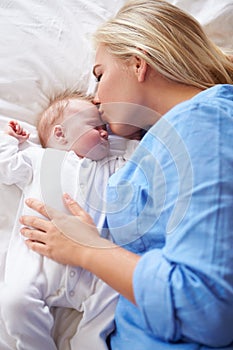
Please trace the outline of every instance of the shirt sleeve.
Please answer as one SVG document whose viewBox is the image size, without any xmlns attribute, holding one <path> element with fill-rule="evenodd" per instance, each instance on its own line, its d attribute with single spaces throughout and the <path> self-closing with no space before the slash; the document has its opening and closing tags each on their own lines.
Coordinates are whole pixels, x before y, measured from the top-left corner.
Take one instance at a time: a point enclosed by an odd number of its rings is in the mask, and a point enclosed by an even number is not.
<svg viewBox="0 0 233 350">
<path fill-rule="evenodd" d="M 168 261 L 159 250 L 152 250 L 144 255 L 140 260 L 136 268 L 134 275 L 134 290 L 136 302 L 139 309 L 149 330 L 157 337 L 166 341 L 177 341 L 181 339 L 193 342 L 198 342 L 212 347 L 224 346 L 232 341 L 232 307 L 227 302 L 223 295 L 220 299 L 208 282 L 192 270 L 180 264 L 175 264 Z"/>
<path fill-rule="evenodd" d="M 22 190 L 27 184 L 31 182 L 32 178 L 32 166 L 29 158 L 25 155 L 23 151 L 19 151 L 18 140 L 8 135 L 2 134 L 0 138 L 0 182 L 7 185 L 11 185 L 15 184 Z"/>
</svg>

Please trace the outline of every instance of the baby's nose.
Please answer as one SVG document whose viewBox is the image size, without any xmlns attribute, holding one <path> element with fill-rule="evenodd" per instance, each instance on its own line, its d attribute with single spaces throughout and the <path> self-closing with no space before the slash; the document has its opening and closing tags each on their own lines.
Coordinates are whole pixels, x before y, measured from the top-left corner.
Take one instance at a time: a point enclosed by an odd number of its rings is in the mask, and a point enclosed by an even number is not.
<svg viewBox="0 0 233 350">
<path fill-rule="evenodd" d="M 107 130 L 106 130 L 101 127 L 99 130 L 100 134 L 101 137 L 107 140 L 108 138 L 108 134 Z"/>
<path fill-rule="evenodd" d="M 93 100 L 93 103 L 96 105 L 100 104 L 100 101 L 97 93 L 96 93 Z"/>
</svg>

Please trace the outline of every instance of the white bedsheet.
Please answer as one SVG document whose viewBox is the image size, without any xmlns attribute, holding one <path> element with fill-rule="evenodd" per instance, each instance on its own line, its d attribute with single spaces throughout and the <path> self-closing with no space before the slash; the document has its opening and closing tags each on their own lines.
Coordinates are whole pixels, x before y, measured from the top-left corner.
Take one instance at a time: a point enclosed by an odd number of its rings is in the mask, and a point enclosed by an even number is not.
<svg viewBox="0 0 233 350">
<path fill-rule="evenodd" d="M 94 79 L 91 75 L 91 69 L 94 55 L 91 42 L 91 35 L 97 26 L 107 18 L 115 13 L 126 0 L 61 0 L 57 1 L 51 0 L 0 0 L 0 45 L 1 49 L 0 60 L 0 131 L 10 117 L 23 121 L 31 133 L 31 142 L 39 143 L 35 130 L 36 116 L 47 105 L 48 97 L 62 91 L 67 88 L 79 88 L 87 90 L 92 90 L 94 86 Z M 183 8 L 195 16 L 204 26 L 208 35 L 222 48 L 233 54 L 233 0 L 169 0 L 174 4 Z M 14 186 L 0 185 L 0 283 L 3 278 L 4 270 L 4 261 L 8 243 L 20 195 L 20 191 Z M 77 317 L 75 311 L 67 310 L 56 310 L 56 320 L 55 337 L 57 341 L 59 350 L 67 350 L 72 349 L 72 341 L 68 341 L 76 331 Z M 0 338 L 7 337 L 2 326 L 2 321 L 0 317 Z"/>
</svg>

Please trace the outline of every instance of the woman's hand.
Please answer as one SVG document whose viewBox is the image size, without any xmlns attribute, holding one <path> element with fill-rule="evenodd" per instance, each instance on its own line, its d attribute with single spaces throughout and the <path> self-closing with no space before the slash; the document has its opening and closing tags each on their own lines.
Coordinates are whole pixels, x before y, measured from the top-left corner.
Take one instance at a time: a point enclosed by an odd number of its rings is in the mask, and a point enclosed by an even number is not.
<svg viewBox="0 0 233 350">
<path fill-rule="evenodd" d="M 26 201 L 28 206 L 47 218 L 43 219 L 35 216 L 25 216 L 21 217 L 20 222 L 26 226 L 21 229 L 22 235 L 27 238 L 26 243 L 29 248 L 58 262 L 75 266 L 79 266 L 88 270 L 100 278 L 121 294 L 128 298 L 131 302 L 135 303 L 133 289 L 133 275 L 135 267 L 140 257 L 116 245 L 110 241 L 100 237 L 98 231 L 89 215 L 74 201 L 67 195 L 64 198 L 65 203 L 70 211 L 74 216 L 65 214 L 49 207 L 39 201 L 32 199 Z"/>
<path fill-rule="evenodd" d="M 34 216 L 25 216 L 21 217 L 20 221 L 24 226 L 21 230 L 22 235 L 27 238 L 26 243 L 28 247 L 36 252 L 46 256 L 64 264 L 84 266 L 82 260 L 87 250 L 96 247 L 100 248 L 105 246 L 105 240 L 100 237 L 92 219 L 80 206 L 67 195 L 64 195 L 64 201 L 73 216 L 65 214 L 45 205 L 36 199 L 29 199 L 25 202 L 29 207 L 42 215 L 48 219 L 44 219 Z"/>
</svg>

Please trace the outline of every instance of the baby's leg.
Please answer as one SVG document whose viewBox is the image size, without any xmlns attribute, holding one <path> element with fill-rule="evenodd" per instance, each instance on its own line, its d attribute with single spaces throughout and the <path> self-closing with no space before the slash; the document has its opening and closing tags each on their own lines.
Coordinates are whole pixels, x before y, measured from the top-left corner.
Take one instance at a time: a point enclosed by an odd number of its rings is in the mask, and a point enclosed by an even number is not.
<svg viewBox="0 0 233 350">
<path fill-rule="evenodd" d="M 108 349 L 106 341 L 107 337 L 114 329 L 114 321 L 115 309 L 118 299 L 118 293 L 111 288 L 101 280 L 87 271 L 83 270 L 75 289 L 73 298 L 68 297 L 72 305 L 79 311 L 83 312 L 83 316 L 80 322 L 76 333 L 71 340 L 71 347 L 77 350 L 94 350 L 92 349 L 104 350 Z"/>
<path fill-rule="evenodd" d="M 47 283 L 47 279 L 44 270 L 44 258 L 33 252 L 29 251 L 25 243 L 20 240 L 20 234 L 14 236 L 10 244 L 6 262 L 4 283 L 1 289 L 1 308 L 2 318 L 5 324 L 8 333 L 10 337 L 16 341 L 16 350 L 39 350 L 43 349 L 50 350 L 56 350 L 57 348 L 51 334 L 51 330 L 53 326 L 53 319 L 48 306 L 45 301 L 45 294 Z"/>
<path fill-rule="evenodd" d="M 4 286 L 3 290 L 1 291 L 2 301 L 1 299 L 2 307 L 2 317 L 8 333 L 16 342 L 16 348 L 19 350 L 39 350 L 43 349 L 50 350 L 56 350 L 57 348 L 51 336 L 51 330 L 53 326 L 53 318 L 48 307 L 42 299 L 38 288 L 34 285 L 24 285 L 26 286 L 9 284 Z"/>
<path fill-rule="evenodd" d="M 9 335 L 6 330 L 5 324 L 3 320 L 2 321 L 2 316 L 1 314 L 0 323 L 0 349 L 5 350 L 11 350 L 16 349 L 16 344 L 15 340 L 11 337 Z M 2 284 L 0 287 L 1 288 L 2 288 Z"/>
</svg>

